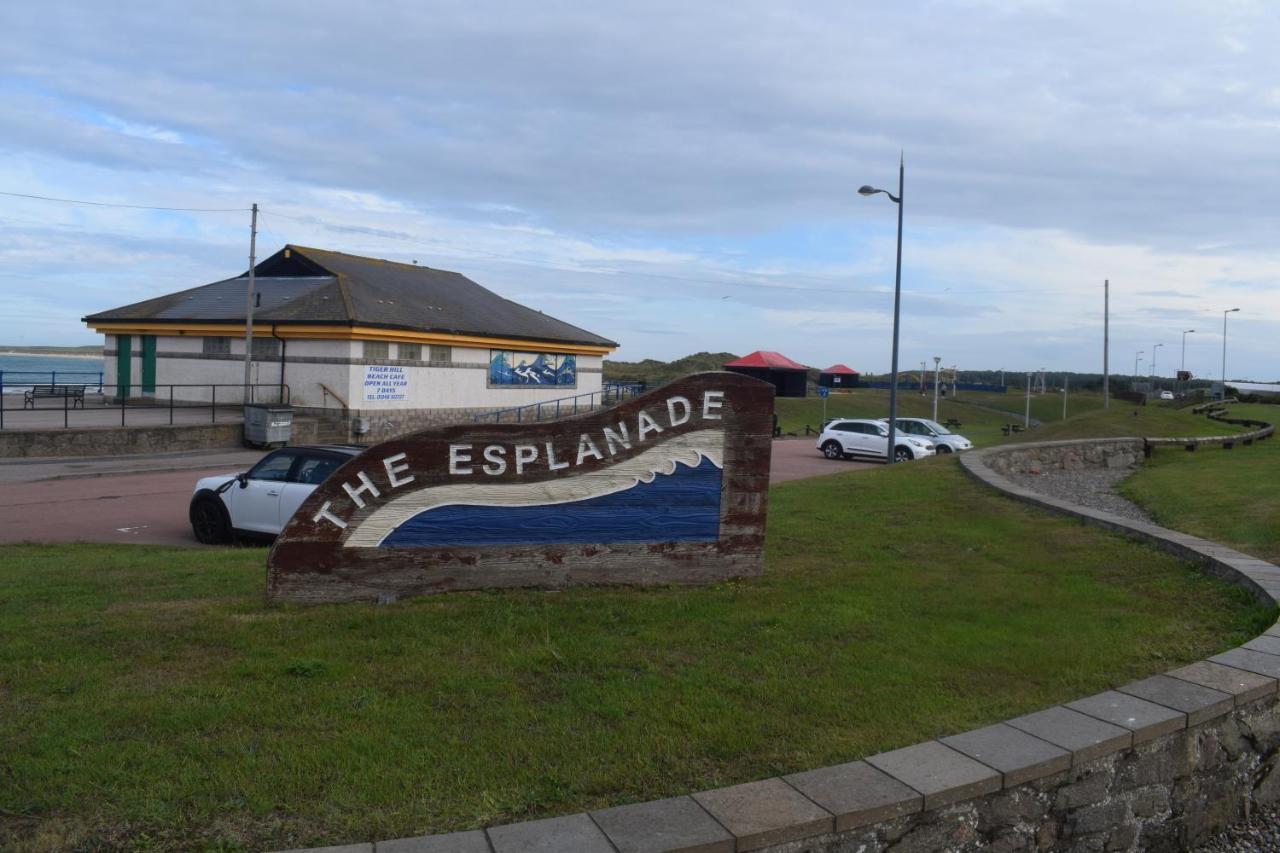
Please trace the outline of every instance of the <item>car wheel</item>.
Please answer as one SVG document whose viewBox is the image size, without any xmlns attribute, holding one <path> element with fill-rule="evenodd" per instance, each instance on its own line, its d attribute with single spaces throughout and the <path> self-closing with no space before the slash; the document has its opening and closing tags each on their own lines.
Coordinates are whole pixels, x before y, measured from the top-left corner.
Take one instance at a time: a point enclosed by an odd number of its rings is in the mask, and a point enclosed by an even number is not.
<svg viewBox="0 0 1280 853">
<path fill-rule="evenodd" d="M 843 448 L 837 440 L 829 440 L 822 445 L 822 451 L 825 457 L 833 460 L 843 458 L 844 454 Z"/>
<path fill-rule="evenodd" d="M 935 446 L 936 454 L 948 454 L 953 452 L 953 449 L 948 445 L 944 444 L 940 444 Z"/>
<path fill-rule="evenodd" d="M 896 447 L 895 456 L 895 462 L 899 463 L 912 461 L 914 458 L 909 448 L 902 446 Z"/>
<path fill-rule="evenodd" d="M 229 521 L 221 502 L 214 497 L 206 496 L 193 502 L 189 513 L 193 531 L 197 540 L 203 544 L 226 544 L 233 541 Z"/>
</svg>

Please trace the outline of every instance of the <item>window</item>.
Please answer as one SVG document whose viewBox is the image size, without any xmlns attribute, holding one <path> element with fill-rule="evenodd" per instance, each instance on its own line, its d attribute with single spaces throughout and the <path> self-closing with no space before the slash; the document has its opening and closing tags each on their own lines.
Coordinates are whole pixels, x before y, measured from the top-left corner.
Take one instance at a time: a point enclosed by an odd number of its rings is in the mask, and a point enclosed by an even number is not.
<svg viewBox="0 0 1280 853">
<path fill-rule="evenodd" d="M 451 363 L 452 359 L 451 347 L 440 345 L 429 345 L 429 359 L 431 362 L 444 363 Z"/>
<path fill-rule="evenodd" d="M 312 485 L 318 485 L 324 482 L 330 474 L 343 464 L 347 459 L 334 456 L 315 456 L 305 458 L 300 461 L 293 477 L 294 482 Z"/>
<path fill-rule="evenodd" d="M 405 344 L 403 343 L 398 345 L 398 355 L 399 359 L 404 360 L 421 361 L 421 344 Z"/>
<path fill-rule="evenodd" d="M 363 354 L 365 359 L 389 359 L 389 343 L 381 341 L 365 341 L 363 344 Z"/>
<path fill-rule="evenodd" d="M 295 451 L 273 453 L 261 461 L 248 472 L 247 477 L 252 480 L 275 481 L 285 481 L 296 457 Z"/>
<path fill-rule="evenodd" d="M 252 341 L 252 357 L 258 359 L 279 358 L 281 349 L 279 340 L 274 338 L 255 338 Z"/>
<path fill-rule="evenodd" d="M 203 337 L 203 343 L 202 352 L 207 355 L 220 354 L 230 354 L 231 337 Z"/>
</svg>

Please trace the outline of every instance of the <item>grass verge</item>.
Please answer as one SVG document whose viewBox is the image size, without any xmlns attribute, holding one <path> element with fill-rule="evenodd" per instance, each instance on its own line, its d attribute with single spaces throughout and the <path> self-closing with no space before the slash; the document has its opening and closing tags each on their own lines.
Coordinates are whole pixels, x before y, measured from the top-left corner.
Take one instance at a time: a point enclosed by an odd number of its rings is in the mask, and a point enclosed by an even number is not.
<svg viewBox="0 0 1280 853">
<path fill-rule="evenodd" d="M 1161 449 L 1121 486 L 1121 494 L 1146 508 L 1160 524 L 1219 542 L 1275 563 L 1280 561 L 1280 440 L 1272 438 L 1248 447 L 1238 445 L 1230 451 L 1205 446 L 1192 454 L 1176 448 Z M 1230 406 L 1231 416 L 1280 423 L 1280 406 L 1255 404 Z"/>
<path fill-rule="evenodd" d="M 765 577 L 707 587 L 462 593 L 383 606 L 264 606 L 262 552 L 80 545 L 10 546 L 0 562 L 0 848 L 267 849 L 437 832 L 679 794 L 847 760 L 1020 714 L 1214 653 L 1260 632 L 1274 614 L 1163 553 L 1015 503 L 969 480 L 950 459 L 785 483 L 773 489 Z"/>
</svg>

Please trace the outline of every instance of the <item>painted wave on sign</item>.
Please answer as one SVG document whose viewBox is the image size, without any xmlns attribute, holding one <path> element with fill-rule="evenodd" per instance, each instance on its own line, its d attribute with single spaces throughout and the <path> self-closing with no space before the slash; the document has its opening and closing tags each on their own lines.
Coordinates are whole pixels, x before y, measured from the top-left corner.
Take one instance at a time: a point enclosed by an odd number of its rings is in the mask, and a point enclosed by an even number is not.
<svg viewBox="0 0 1280 853">
<path fill-rule="evenodd" d="M 393 499 L 347 532 L 343 547 L 422 547 L 470 545 L 698 541 L 718 539 L 724 435 L 720 428 L 687 433 L 609 467 L 578 475 L 529 483 L 488 483 L 481 480 L 427 488 Z"/>
<path fill-rule="evenodd" d="M 719 536 L 721 469 L 705 457 L 694 467 L 677 461 L 673 473 L 656 475 L 650 482 L 640 482 L 623 491 L 569 503 L 529 506 L 475 505 L 449 505 L 427 510 L 407 520 L 381 542 L 381 547 L 426 547 L 713 541 Z"/>
</svg>

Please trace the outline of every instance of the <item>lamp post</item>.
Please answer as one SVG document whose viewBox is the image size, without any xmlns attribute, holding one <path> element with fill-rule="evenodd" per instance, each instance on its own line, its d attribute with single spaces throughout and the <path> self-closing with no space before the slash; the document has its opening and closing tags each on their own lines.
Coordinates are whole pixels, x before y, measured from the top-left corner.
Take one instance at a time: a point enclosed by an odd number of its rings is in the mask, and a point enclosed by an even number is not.
<svg viewBox="0 0 1280 853">
<path fill-rule="evenodd" d="M 1185 375 L 1185 357 L 1186 335 L 1195 332 L 1195 329 L 1182 331 L 1181 356 L 1179 372 L 1180 376 Z M 1186 380 L 1181 380 L 1181 385 L 1180 392 L 1185 394 L 1186 388 Z"/>
<path fill-rule="evenodd" d="M 1222 400 L 1226 398 L 1225 376 L 1226 372 L 1227 322 L 1227 315 L 1230 313 L 1239 312 L 1239 308 L 1224 310 L 1223 327 L 1222 370 L 1221 376 L 1222 384 L 1221 388 Z"/>
<path fill-rule="evenodd" d="M 937 356 L 934 357 L 935 367 L 933 406 L 933 419 L 936 423 L 938 416 L 939 382 L 939 366 L 941 358 Z"/>
<path fill-rule="evenodd" d="M 1029 371 L 1026 375 L 1025 412 L 1024 417 L 1024 429 L 1029 429 L 1030 413 L 1032 375 Z"/>
<path fill-rule="evenodd" d="M 1134 379 L 1133 380 L 1134 389 L 1136 392 L 1136 386 L 1139 375 L 1138 372 L 1139 364 L 1142 360 L 1141 357 L 1145 351 L 1138 351 L 1135 355 L 1135 365 L 1133 375 Z"/>
<path fill-rule="evenodd" d="M 888 464 L 895 463 L 898 359 L 902 255 L 904 175 L 904 159 L 900 156 L 898 196 L 887 191 L 864 184 L 858 191 L 860 195 L 867 196 L 882 193 L 898 206 L 897 241 L 892 342 L 888 439 L 886 454 Z"/>
<path fill-rule="evenodd" d="M 1151 364 L 1152 392 L 1156 391 L 1156 385 L 1158 381 L 1158 375 L 1156 371 L 1156 360 L 1158 348 L 1162 347 L 1163 343 L 1158 343 L 1153 345 Z"/>
</svg>

